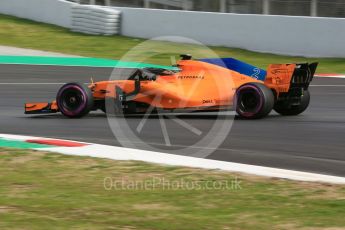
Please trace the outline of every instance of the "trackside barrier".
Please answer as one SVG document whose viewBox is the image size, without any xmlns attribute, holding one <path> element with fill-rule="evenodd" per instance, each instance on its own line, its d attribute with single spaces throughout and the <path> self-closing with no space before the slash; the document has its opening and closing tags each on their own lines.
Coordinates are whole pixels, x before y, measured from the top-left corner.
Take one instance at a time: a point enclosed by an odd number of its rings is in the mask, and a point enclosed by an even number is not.
<svg viewBox="0 0 345 230">
<path fill-rule="evenodd" d="M 114 9 L 99 6 L 89 5 L 76 5 L 72 7 L 72 31 L 75 31 L 89 34 L 100 35 L 110 35 L 119 34 L 120 30 L 121 15 L 121 11 Z"/>
<path fill-rule="evenodd" d="M 160 37 L 178 36 L 193 39 L 207 45 L 231 47 L 255 51 L 287 55 L 294 55 L 312 57 L 345 57 L 345 18 L 332 18 L 289 16 L 259 15 L 254 15 L 223 13 L 183 11 L 152 9 L 144 9 L 120 7 L 115 7 L 122 12 L 121 34 L 125 36 L 148 39 Z M 171 41 L 179 41 L 170 38 Z"/>
<path fill-rule="evenodd" d="M 200 12 L 151 9 L 141 9 L 121 7 L 81 6 L 70 1 L 58 0 L 0 0 L 0 13 L 57 25 L 77 31 L 90 34 L 103 34 L 107 35 L 118 34 L 121 27 L 121 35 L 149 39 L 157 37 L 167 37 L 176 36 L 185 37 L 196 40 L 206 45 L 232 47 L 255 51 L 287 55 L 295 55 L 311 57 L 345 57 L 345 18 L 333 18 L 265 15 L 253 15 L 222 13 Z"/>
<path fill-rule="evenodd" d="M 3 14 L 10 15 L 18 17 L 32 20 L 56 25 L 67 28 L 71 28 L 71 8 L 79 4 L 62 0 L 0 0 L 0 13 Z"/>
</svg>

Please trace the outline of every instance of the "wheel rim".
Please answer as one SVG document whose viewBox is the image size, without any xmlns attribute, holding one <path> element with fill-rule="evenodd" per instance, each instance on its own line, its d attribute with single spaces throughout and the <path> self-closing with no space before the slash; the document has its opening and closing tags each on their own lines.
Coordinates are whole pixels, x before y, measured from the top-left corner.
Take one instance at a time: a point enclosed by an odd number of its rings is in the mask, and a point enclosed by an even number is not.
<svg viewBox="0 0 345 230">
<path fill-rule="evenodd" d="M 253 86 L 247 86 L 247 87 L 240 90 L 238 96 L 238 112 L 245 116 L 250 116 L 259 112 L 263 104 L 262 100 L 261 95 L 257 88 Z"/>
<path fill-rule="evenodd" d="M 62 103 L 64 108 L 70 111 L 73 111 L 79 108 L 82 103 L 84 99 L 82 94 L 80 92 L 73 90 L 65 90 L 67 91 L 62 94 Z"/>
<path fill-rule="evenodd" d="M 76 86 L 66 86 L 66 88 L 62 89 L 61 92 L 58 97 L 58 105 L 61 111 L 62 112 L 67 115 L 72 116 L 77 115 L 81 113 L 85 107 L 87 103 L 86 98 L 87 98 L 83 90 Z"/>
</svg>

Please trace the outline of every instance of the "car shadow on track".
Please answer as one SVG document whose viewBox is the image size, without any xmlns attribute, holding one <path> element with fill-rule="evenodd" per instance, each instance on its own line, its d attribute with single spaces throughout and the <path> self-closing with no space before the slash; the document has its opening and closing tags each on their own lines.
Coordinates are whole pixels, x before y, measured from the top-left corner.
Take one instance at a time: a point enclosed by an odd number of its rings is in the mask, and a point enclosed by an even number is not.
<svg viewBox="0 0 345 230">
<path fill-rule="evenodd" d="M 177 118 L 187 120 L 189 119 L 194 120 L 219 120 L 219 119 L 223 120 L 227 120 L 250 121 L 240 117 L 236 115 L 221 115 L 199 114 L 184 114 L 180 115 L 162 114 L 152 114 L 148 115 L 140 114 L 129 114 L 127 115 L 119 115 L 115 116 L 113 115 L 109 115 L 110 118 L 129 119 L 159 119 L 163 118 L 166 119 Z M 82 118 L 68 118 L 60 114 L 37 115 L 29 116 L 24 118 L 31 119 L 69 119 L 73 120 L 84 119 L 107 118 L 108 116 L 102 113 L 92 113 Z M 253 121 L 257 121 L 271 119 L 281 118 L 283 116 L 276 114 L 272 114 L 262 119 L 256 119 Z"/>
</svg>

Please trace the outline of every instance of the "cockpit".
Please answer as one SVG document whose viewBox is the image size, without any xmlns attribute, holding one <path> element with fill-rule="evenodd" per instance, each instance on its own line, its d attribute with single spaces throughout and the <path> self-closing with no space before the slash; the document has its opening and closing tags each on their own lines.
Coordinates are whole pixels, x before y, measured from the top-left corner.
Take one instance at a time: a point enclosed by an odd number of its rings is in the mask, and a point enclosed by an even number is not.
<svg viewBox="0 0 345 230">
<path fill-rule="evenodd" d="M 135 71 L 133 73 L 128 79 L 128 80 L 151 81 L 155 81 L 157 78 L 157 76 L 168 76 L 176 74 L 179 71 L 175 71 L 161 68 L 155 68 L 147 67 L 149 68 L 138 69 Z"/>
</svg>

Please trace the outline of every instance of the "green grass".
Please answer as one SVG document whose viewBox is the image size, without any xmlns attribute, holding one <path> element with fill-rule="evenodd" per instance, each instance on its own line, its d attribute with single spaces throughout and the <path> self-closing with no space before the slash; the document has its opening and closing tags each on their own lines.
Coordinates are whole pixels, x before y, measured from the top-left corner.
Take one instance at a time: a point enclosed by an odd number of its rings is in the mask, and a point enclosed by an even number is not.
<svg viewBox="0 0 345 230">
<path fill-rule="evenodd" d="M 64 229 L 68 228 L 87 229 L 239 229 L 280 229 L 344 227 L 345 186 L 296 182 L 284 180 L 270 179 L 224 172 L 177 167 L 161 166 L 139 162 L 127 161 L 115 161 L 83 157 L 74 157 L 50 153 L 0 148 L 0 229 Z M 0 15 L 0 44 L 4 45 L 59 52 L 84 56 L 119 59 L 131 49 L 145 40 L 118 36 L 107 37 L 83 35 L 58 27 L 2 15 Z M 307 61 L 317 61 L 321 63 L 319 72 L 331 72 L 344 73 L 345 59 L 308 59 L 300 57 L 290 57 L 258 53 L 243 50 L 220 47 L 211 47 L 213 51 L 222 57 L 234 57 L 264 68 L 270 63 L 277 63 Z M 204 190 L 172 189 L 159 185 L 154 189 L 116 189 L 106 190 L 103 185 L 104 179 L 109 177 L 120 182 L 123 178 L 126 186 L 130 186 L 132 180 L 141 183 L 164 178 L 165 181 L 178 182 L 182 180 L 204 186 L 210 182 L 231 182 L 237 177 L 242 189 L 208 189 Z M 205 57 L 205 49 L 198 46 L 165 42 L 154 42 L 154 49 L 141 49 L 142 55 L 130 55 L 129 59 L 140 62 L 145 55 L 151 56 L 144 61 L 156 64 L 170 64 L 170 56 L 179 53 L 191 53 L 198 57 Z"/>
<path fill-rule="evenodd" d="M 216 171 L 157 165 L 131 161 L 116 161 L 85 157 L 78 157 L 42 152 L 1 148 L 0 156 L 0 229 L 188 229 L 280 229 L 344 227 L 345 186 L 301 182 L 273 179 Z M 232 181 L 236 178 L 240 183 L 237 189 L 209 189 L 205 190 L 189 189 L 169 189 L 161 184 L 153 188 L 149 186 L 147 190 L 139 186 L 136 190 L 130 187 L 131 181 L 142 182 L 150 182 L 153 178 L 173 182 L 184 180 L 185 183 L 197 182 L 202 186 L 209 182 Z M 119 187 L 107 191 L 104 187 L 104 179 L 109 177 L 114 181 L 125 181 L 123 189 Z"/>
<path fill-rule="evenodd" d="M 58 52 L 84 56 L 117 59 L 122 58 L 129 50 L 146 40 L 119 36 L 94 36 L 71 32 L 64 28 L 3 15 L 0 15 L 0 44 L 4 45 Z M 316 61 L 320 62 L 318 73 L 345 73 L 345 59 L 337 58 L 309 58 L 284 56 L 253 52 L 245 50 L 221 47 L 210 47 L 214 53 L 222 57 L 234 57 L 265 69 L 269 63 L 280 63 L 303 62 L 307 61 L 312 62 Z M 193 45 L 157 41 L 152 43 L 152 47 L 139 48 L 140 54 L 137 52 L 130 54 L 126 61 L 143 61 L 154 64 L 171 65 L 170 56 L 182 53 L 191 53 L 197 58 L 210 57 L 210 52 L 204 47 Z"/>
</svg>

